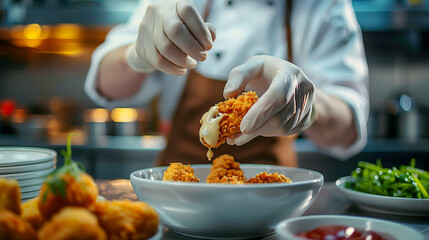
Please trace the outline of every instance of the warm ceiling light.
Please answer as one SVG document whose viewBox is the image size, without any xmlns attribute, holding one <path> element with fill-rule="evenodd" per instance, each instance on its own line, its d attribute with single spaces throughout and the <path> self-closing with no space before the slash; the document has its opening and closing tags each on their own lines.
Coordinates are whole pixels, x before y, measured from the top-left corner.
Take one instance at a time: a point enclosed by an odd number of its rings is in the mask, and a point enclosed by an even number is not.
<svg viewBox="0 0 429 240">
<path fill-rule="evenodd" d="M 40 25 L 38 24 L 30 24 L 26 26 L 25 25 L 24 32 L 24 37 L 27 39 L 39 39 L 42 34 L 42 29 Z"/>
<path fill-rule="evenodd" d="M 80 37 L 81 35 L 81 28 L 79 25 L 75 24 L 60 24 L 56 26 L 54 30 L 53 35 L 54 38 L 63 39 L 75 39 Z"/>
<path fill-rule="evenodd" d="M 109 119 L 109 114 L 108 110 L 100 108 L 95 108 L 97 109 L 90 109 L 86 111 L 85 116 L 85 120 L 88 122 L 96 122 L 100 123 L 103 122 L 107 122 Z"/>
<path fill-rule="evenodd" d="M 116 108 L 112 110 L 111 117 L 114 122 L 133 122 L 137 120 L 137 110 L 132 108 Z"/>
</svg>

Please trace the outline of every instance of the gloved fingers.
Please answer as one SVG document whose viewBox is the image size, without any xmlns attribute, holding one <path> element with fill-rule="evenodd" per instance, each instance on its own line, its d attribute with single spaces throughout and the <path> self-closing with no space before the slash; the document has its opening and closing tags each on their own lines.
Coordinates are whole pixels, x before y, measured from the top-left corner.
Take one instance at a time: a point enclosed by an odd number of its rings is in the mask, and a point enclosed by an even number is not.
<svg viewBox="0 0 429 240">
<path fill-rule="evenodd" d="M 224 90 L 223 95 L 225 99 L 239 95 L 245 88 L 249 83 L 251 81 L 259 75 L 263 70 L 264 63 L 262 58 L 255 58 L 251 58 L 243 64 L 238 66 L 231 70 L 226 84 Z"/>
<path fill-rule="evenodd" d="M 280 68 L 275 71 L 270 87 L 268 89 L 258 100 L 250 109 L 244 117 L 240 126 L 243 133 L 247 133 L 252 132 L 266 124 L 274 115 L 281 111 L 287 106 L 293 102 L 293 93 L 296 85 L 295 81 L 293 77 L 288 75 L 288 71 Z"/>
<path fill-rule="evenodd" d="M 217 28 L 215 27 L 216 26 L 210 23 L 206 23 L 206 27 L 207 26 L 209 30 L 211 35 L 212 41 L 213 42 L 215 41 L 217 32 Z"/>
<path fill-rule="evenodd" d="M 163 29 L 165 33 L 172 42 L 180 49 L 186 54 L 190 56 L 194 59 L 198 61 L 203 61 L 206 59 L 207 55 L 206 51 L 201 45 L 194 37 L 189 30 L 185 24 L 179 17 L 175 8 L 168 9 L 164 12 L 163 21 Z"/>
<path fill-rule="evenodd" d="M 268 136 L 266 137 L 277 136 L 282 135 L 282 131 L 280 123 L 278 119 L 276 118 L 271 118 L 265 125 L 253 132 L 249 133 L 241 133 L 237 134 L 232 137 L 227 139 L 227 143 L 231 145 L 235 145 L 240 146 L 259 136 Z"/>
<path fill-rule="evenodd" d="M 298 133 L 303 129 L 310 123 L 311 117 L 311 110 L 306 114 L 305 114 L 302 120 L 293 128 L 286 134 L 291 135 Z"/>
<path fill-rule="evenodd" d="M 178 15 L 193 36 L 205 50 L 210 50 L 213 44 L 211 35 L 209 30 L 196 8 L 188 1 L 178 1 L 176 9 Z"/>
<path fill-rule="evenodd" d="M 146 48 L 147 54 L 146 53 L 147 59 L 147 60 L 152 66 L 161 71 L 168 74 L 172 75 L 181 76 L 186 74 L 187 70 L 180 67 L 174 64 L 167 59 L 159 53 L 157 49 L 154 47 L 149 47 L 151 48 Z"/>
<path fill-rule="evenodd" d="M 256 137 L 260 135 L 256 132 L 252 132 L 254 133 L 247 134 L 243 134 L 241 133 L 237 134 L 233 137 L 227 139 L 227 143 L 231 145 L 235 145 L 239 146 L 243 145 Z"/>
<path fill-rule="evenodd" d="M 171 62 L 179 67 L 186 69 L 193 69 L 197 66 L 197 62 L 178 48 L 171 40 L 167 37 L 162 28 L 162 19 L 158 17 L 155 21 L 154 34 L 153 32 L 154 38 L 154 44 L 158 51 L 163 56 Z"/>
</svg>

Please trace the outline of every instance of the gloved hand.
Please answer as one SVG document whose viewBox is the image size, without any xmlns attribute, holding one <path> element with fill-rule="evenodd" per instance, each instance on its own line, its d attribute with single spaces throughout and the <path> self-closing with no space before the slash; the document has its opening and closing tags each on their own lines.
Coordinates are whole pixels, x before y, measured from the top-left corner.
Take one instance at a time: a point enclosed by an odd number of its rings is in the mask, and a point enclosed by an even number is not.
<svg viewBox="0 0 429 240">
<path fill-rule="evenodd" d="M 215 37 L 216 29 L 213 24 L 205 23 L 195 7 L 191 3 L 189 0 L 159 0 L 148 5 L 145 15 L 140 25 L 138 36 L 136 42 L 128 47 L 126 54 L 126 60 L 131 69 L 137 72 L 148 73 L 157 70 L 173 75 L 182 75 L 186 74 L 187 70 L 195 68 L 197 64 L 196 60 L 201 61 L 205 60 L 207 55 L 206 51 L 212 48 L 213 41 Z"/>
<path fill-rule="evenodd" d="M 277 136 L 294 134 L 308 127 L 311 123 L 315 116 L 312 105 L 314 89 L 314 85 L 307 77 L 300 68 L 293 64 L 284 60 L 270 56 L 254 56 L 243 64 L 235 68 L 230 72 L 228 80 L 224 89 L 224 97 L 227 98 L 235 96 L 246 90 L 252 90 L 256 92 L 260 98 L 250 109 L 242 120 L 240 128 L 242 133 L 238 134 L 227 140 L 229 144 L 243 145 L 252 139 L 258 136 Z"/>
</svg>

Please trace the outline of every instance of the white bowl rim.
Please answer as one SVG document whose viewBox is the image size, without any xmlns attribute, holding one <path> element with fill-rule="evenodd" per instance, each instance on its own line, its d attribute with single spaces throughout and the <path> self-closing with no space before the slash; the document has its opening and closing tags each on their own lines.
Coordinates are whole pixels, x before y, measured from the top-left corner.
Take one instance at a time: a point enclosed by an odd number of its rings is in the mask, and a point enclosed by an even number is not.
<svg viewBox="0 0 429 240">
<path fill-rule="evenodd" d="M 292 183 L 278 183 L 256 184 L 225 184 L 217 183 L 195 182 L 177 182 L 157 180 L 153 180 L 142 178 L 136 175 L 140 172 L 145 171 L 168 169 L 168 166 L 155 167 L 142 169 L 134 171 L 130 174 L 130 179 L 136 181 L 148 183 L 159 184 L 170 186 L 191 186 L 195 187 L 212 188 L 271 188 L 289 186 L 295 186 L 311 184 L 319 182 L 323 184 L 324 180 L 324 176 L 320 173 L 313 170 L 295 167 L 290 167 L 274 165 L 258 164 L 240 164 L 240 168 L 250 167 L 253 168 L 278 168 L 286 170 L 310 172 L 317 175 L 316 179 L 311 180 L 307 180 L 294 182 L 292 178 Z M 193 169 L 204 168 L 210 168 L 213 164 L 190 164 Z"/>
<path fill-rule="evenodd" d="M 42 152 L 49 155 L 47 157 L 43 158 L 36 159 L 23 161 L 15 162 L 0 162 L 0 167 L 4 167 L 17 166 L 32 164 L 42 162 L 50 161 L 55 159 L 57 155 L 56 151 L 52 150 L 52 149 L 36 147 L 17 147 L 11 146 L 9 147 L 0 147 L 0 151 L 33 151 Z"/>
<path fill-rule="evenodd" d="M 304 221 L 309 219 L 313 219 L 317 220 L 320 219 L 321 225 L 319 226 L 323 226 L 323 220 L 330 219 L 334 219 L 339 221 L 344 220 L 353 220 L 361 222 L 371 221 L 376 223 L 383 224 L 392 225 L 396 228 L 401 230 L 400 231 L 404 230 L 410 233 L 410 232 L 417 236 L 421 237 L 422 240 L 423 238 L 421 233 L 414 229 L 405 225 L 395 222 L 376 218 L 360 216 L 336 215 L 310 215 L 306 216 L 302 216 L 286 219 L 278 223 L 275 228 L 277 233 L 289 238 L 304 239 L 306 238 L 301 238 L 292 233 L 288 231 L 284 230 L 287 225 L 293 222 L 298 221 Z M 372 231 L 380 232 L 384 229 L 372 229 Z M 329 224 L 332 225 L 334 224 Z M 390 233 L 385 233 L 388 234 Z"/>
<path fill-rule="evenodd" d="M 363 196 L 367 196 L 375 199 L 384 200 L 390 200 L 395 199 L 403 201 L 409 201 L 411 202 L 416 201 L 420 202 L 425 201 L 429 202 L 429 199 L 410 198 L 398 197 L 390 196 L 386 196 L 368 193 L 362 192 L 355 190 L 347 188 L 344 185 L 345 182 L 350 180 L 351 176 L 344 176 L 335 181 L 335 184 L 337 188 L 340 188 L 340 190 L 348 192 L 354 194 L 362 194 Z"/>
</svg>

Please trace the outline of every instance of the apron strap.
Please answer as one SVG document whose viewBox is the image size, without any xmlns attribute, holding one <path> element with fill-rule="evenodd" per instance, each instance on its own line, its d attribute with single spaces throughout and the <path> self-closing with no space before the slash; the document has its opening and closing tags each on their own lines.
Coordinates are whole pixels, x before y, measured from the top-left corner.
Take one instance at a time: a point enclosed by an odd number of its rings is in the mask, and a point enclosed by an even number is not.
<svg viewBox="0 0 429 240">
<path fill-rule="evenodd" d="M 207 0 L 204 10 L 202 18 L 203 18 L 204 22 L 206 22 L 207 18 L 212 7 L 213 0 Z"/>
<path fill-rule="evenodd" d="M 289 0 L 287 1 L 286 12 L 285 20 L 286 30 L 287 48 L 288 53 L 287 55 L 287 59 L 289 62 L 293 62 L 292 42 L 291 27 L 291 22 L 292 4 L 293 0 Z"/>
</svg>

